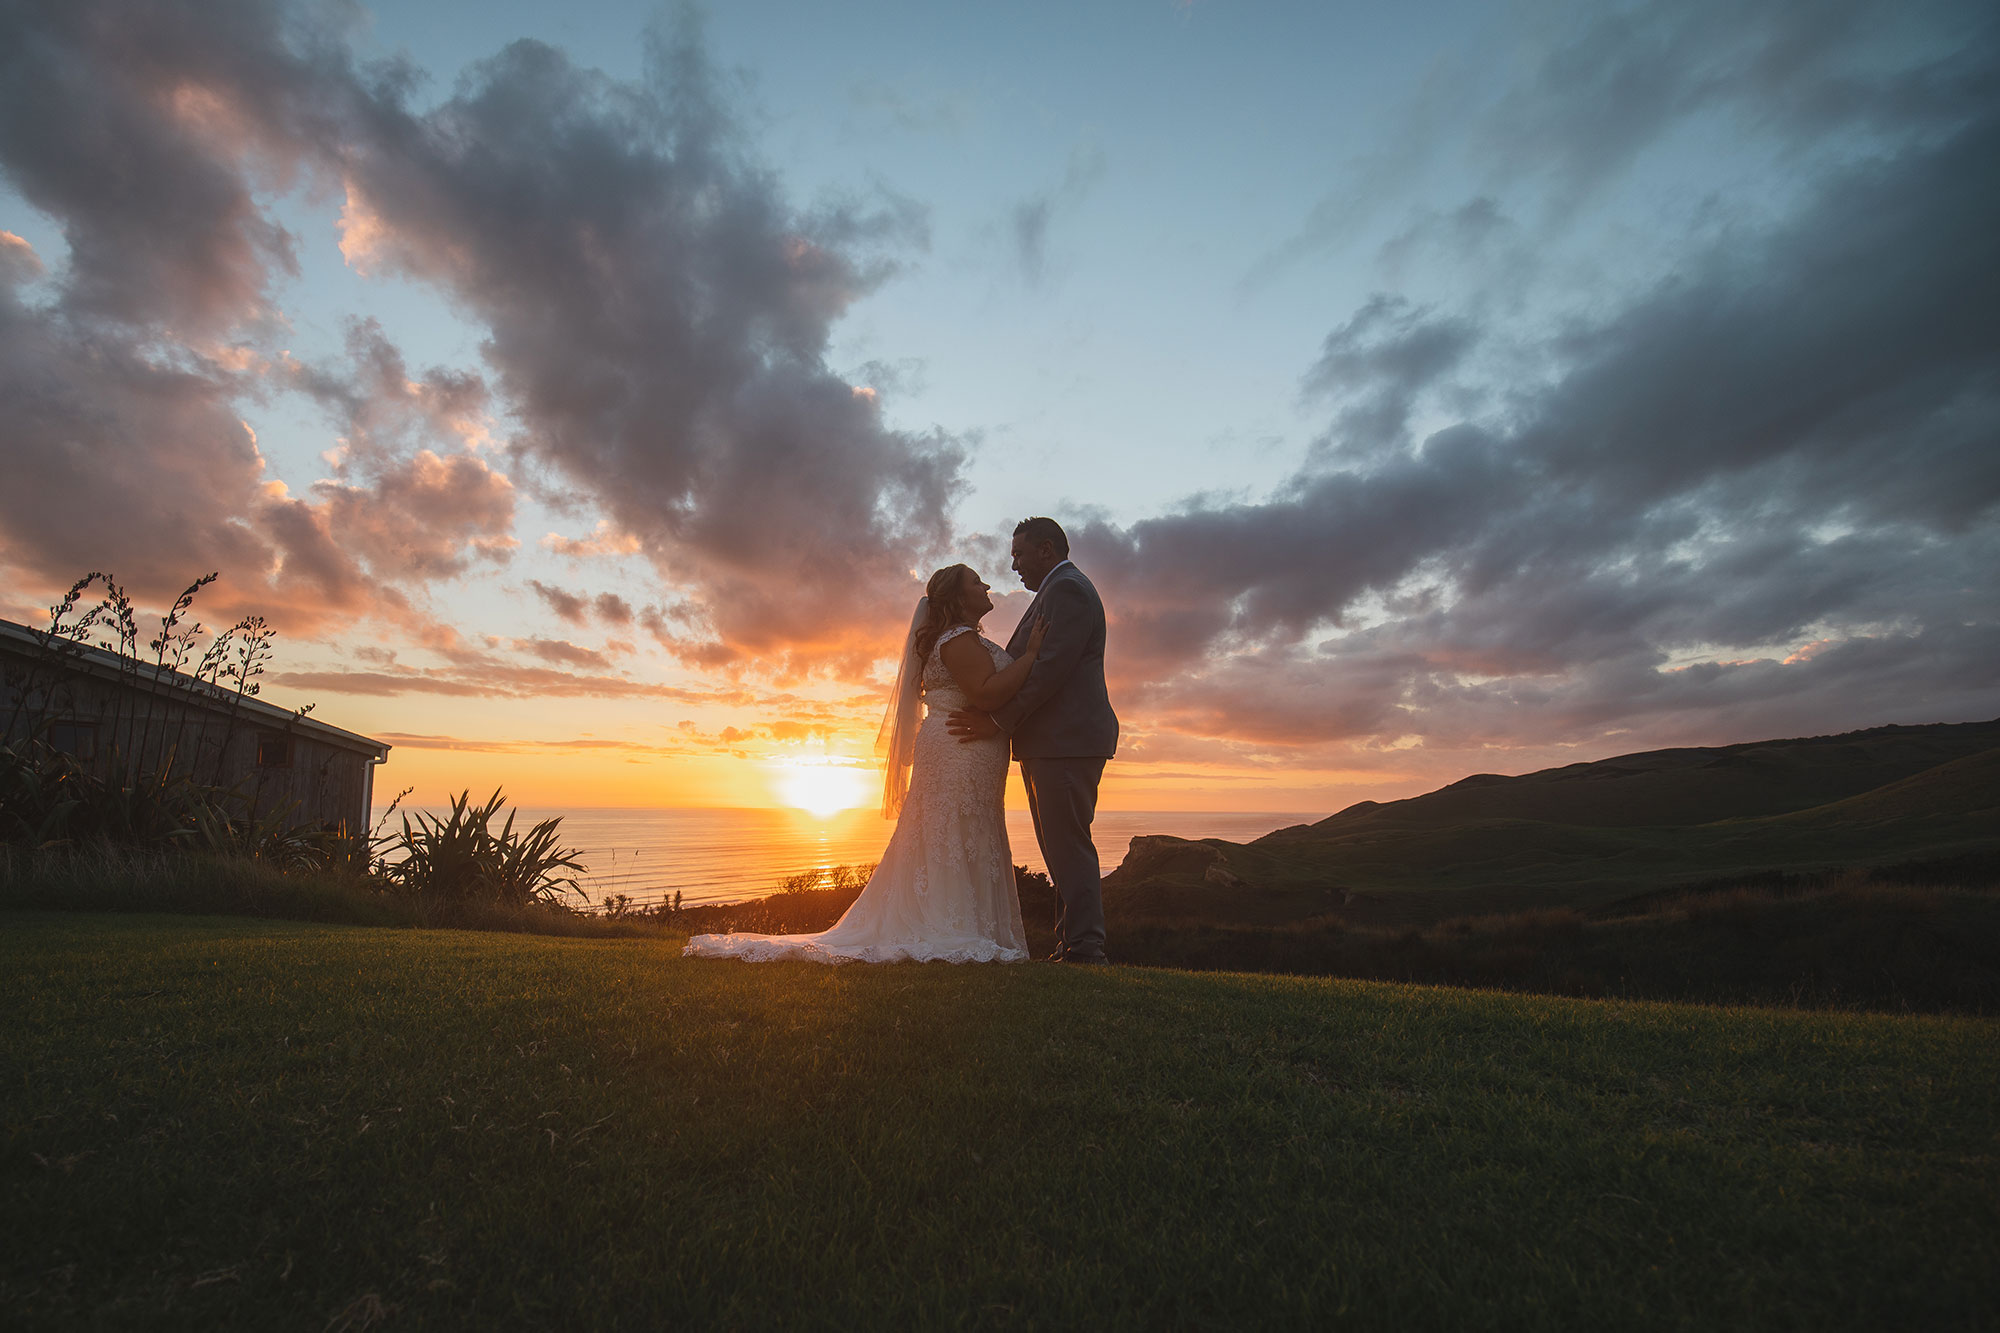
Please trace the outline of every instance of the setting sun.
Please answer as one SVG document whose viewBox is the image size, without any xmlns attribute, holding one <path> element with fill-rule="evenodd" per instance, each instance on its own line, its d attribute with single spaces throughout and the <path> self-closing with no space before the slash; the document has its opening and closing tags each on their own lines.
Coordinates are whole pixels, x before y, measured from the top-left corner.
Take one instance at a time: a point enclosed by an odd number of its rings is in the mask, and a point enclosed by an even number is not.
<svg viewBox="0 0 2000 1333">
<path fill-rule="evenodd" d="M 860 768 L 839 764 L 790 763 L 783 765 L 777 783 L 779 797 L 785 804 L 812 814 L 823 816 L 864 805 L 869 797 L 868 774 Z"/>
</svg>

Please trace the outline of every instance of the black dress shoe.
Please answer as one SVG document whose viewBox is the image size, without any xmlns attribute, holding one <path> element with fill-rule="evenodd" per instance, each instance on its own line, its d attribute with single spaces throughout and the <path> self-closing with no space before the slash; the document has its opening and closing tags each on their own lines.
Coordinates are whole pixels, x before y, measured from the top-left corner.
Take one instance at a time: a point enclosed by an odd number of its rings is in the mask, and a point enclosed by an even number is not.
<svg viewBox="0 0 2000 1333">
<path fill-rule="evenodd" d="M 1059 961 L 1067 963 L 1085 965 L 1109 965 L 1109 960 L 1104 954 L 1086 955 L 1071 953 L 1063 956 Z"/>
</svg>

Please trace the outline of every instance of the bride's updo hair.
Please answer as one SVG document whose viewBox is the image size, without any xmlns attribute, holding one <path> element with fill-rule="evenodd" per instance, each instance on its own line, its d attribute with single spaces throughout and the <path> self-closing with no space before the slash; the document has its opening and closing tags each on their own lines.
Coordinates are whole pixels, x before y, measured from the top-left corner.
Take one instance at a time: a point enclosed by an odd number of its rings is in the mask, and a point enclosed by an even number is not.
<svg viewBox="0 0 2000 1333">
<path fill-rule="evenodd" d="M 968 576 L 977 577 L 965 564 L 954 564 L 938 570 L 932 575 L 926 586 L 929 614 L 924 624 L 919 627 L 914 639 L 914 654 L 919 663 L 927 660 L 942 633 L 956 625 L 977 623 L 968 612 L 965 603 L 966 580 Z"/>
</svg>

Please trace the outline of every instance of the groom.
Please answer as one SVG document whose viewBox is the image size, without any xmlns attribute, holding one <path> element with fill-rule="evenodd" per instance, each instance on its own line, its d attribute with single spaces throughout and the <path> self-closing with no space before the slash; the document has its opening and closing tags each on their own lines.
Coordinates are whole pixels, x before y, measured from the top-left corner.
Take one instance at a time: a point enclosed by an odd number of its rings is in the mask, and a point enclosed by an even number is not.
<svg viewBox="0 0 2000 1333">
<path fill-rule="evenodd" d="M 953 711 L 948 720 L 949 732 L 966 742 L 1008 733 L 1014 758 L 1019 761 L 1037 839 L 1058 895 L 1056 961 L 1104 964 L 1105 927 L 1100 888 L 1100 863 L 1090 833 L 1104 763 L 1115 753 L 1119 725 L 1108 700 L 1103 663 L 1107 627 L 1103 606 L 1091 582 L 1068 560 L 1068 537 L 1053 519 L 1033 516 L 1015 527 L 1011 566 L 1035 597 L 1006 646 L 1018 658 L 1037 619 L 1047 619 L 1049 630 L 1026 682 L 1012 699 L 990 714 L 972 710 Z"/>
</svg>

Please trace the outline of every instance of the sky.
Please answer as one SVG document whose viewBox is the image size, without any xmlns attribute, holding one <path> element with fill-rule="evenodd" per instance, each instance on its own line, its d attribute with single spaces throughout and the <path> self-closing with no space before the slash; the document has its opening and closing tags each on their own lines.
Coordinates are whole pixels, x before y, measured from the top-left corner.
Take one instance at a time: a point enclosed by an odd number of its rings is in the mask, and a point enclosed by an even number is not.
<svg viewBox="0 0 2000 1333">
<path fill-rule="evenodd" d="M 1106 669 L 1124 733 L 1102 795 L 1107 808 L 1313 811 L 1629 751 L 2000 716 L 2000 52 L 2000 14 L 1979 2 L 1267 4 L 1198 0 L 1025 4 L 264 3 L 256 0 L 10 0 L 0 13 L 0 616 L 33 624 L 77 576 L 107 569 L 151 607 L 213 570 L 197 611 L 210 626 L 261 613 L 280 633 L 264 696 L 396 746 L 378 784 L 425 802 L 497 785 L 528 806 L 766 805 L 830 785 L 866 800 L 873 740 L 909 611 L 931 569 L 964 560 L 1004 591 L 985 628 L 1003 641 L 1028 601 L 1006 566 L 1012 525 L 1033 513 L 1062 521 L 1111 618 Z"/>
</svg>

